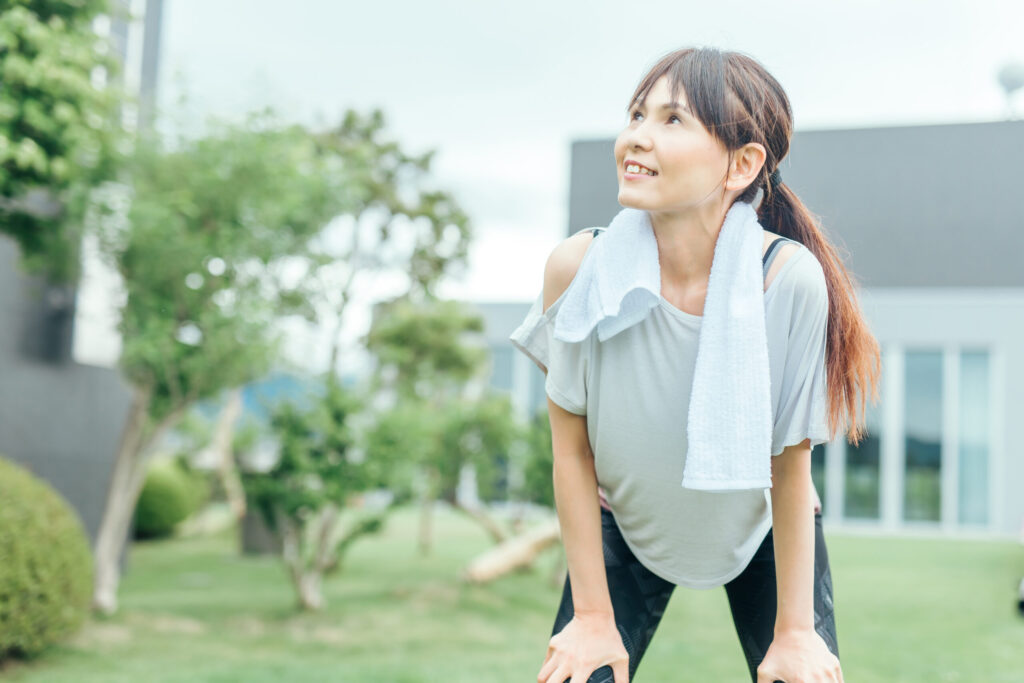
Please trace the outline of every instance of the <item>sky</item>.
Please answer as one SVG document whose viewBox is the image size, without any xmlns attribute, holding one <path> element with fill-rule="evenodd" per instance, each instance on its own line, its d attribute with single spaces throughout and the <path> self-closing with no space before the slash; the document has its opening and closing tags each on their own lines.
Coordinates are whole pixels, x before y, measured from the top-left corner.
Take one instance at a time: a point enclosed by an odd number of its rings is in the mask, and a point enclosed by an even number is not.
<svg viewBox="0 0 1024 683">
<path fill-rule="evenodd" d="M 466 277 L 445 282 L 442 295 L 474 301 L 528 301 L 540 292 L 544 262 L 568 228 L 569 145 L 576 139 L 614 138 L 626 123 L 626 102 L 644 73 L 665 53 L 684 46 L 710 46 L 743 52 L 760 61 L 788 91 L 797 130 L 998 120 L 1008 117 L 1007 101 L 995 77 L 1000 64 L 1024 60 L 1024 2 L 987 0 L 850 0 L 840 3 L 803 0 L 690 2 L 570 0 L 354 2 L 350 0 L 246 0 L 165 0 L 158 97 L 160 108 L 186 128 L 211 115 L 233 119 L 270 104 L 288 119 L 314 124 L 335 122 L 347 108 L 384 110 L 387 135 L 411 153 L 437 150 L 430 183 L 451 192 L 470 216 L 476 236 Z M 369 319 L 355 315 L 351 335 L 361 330 Z"/>
</svg>

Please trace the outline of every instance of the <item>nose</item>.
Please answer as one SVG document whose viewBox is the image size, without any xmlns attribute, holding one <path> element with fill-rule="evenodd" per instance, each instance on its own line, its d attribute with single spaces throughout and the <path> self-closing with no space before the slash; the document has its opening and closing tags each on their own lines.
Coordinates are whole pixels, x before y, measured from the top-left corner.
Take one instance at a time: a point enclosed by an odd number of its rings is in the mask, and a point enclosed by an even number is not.
<svg viewBox="0 0 1024 683">
<path fill-rule="evenodd" d="M 646 134 L 645 121 L 638 126 L 625 130 L 624 141 L 627 148 L 633 150 L 644 150 L 649 149 L 651 144 L 649 135 Z"/>
</svg>

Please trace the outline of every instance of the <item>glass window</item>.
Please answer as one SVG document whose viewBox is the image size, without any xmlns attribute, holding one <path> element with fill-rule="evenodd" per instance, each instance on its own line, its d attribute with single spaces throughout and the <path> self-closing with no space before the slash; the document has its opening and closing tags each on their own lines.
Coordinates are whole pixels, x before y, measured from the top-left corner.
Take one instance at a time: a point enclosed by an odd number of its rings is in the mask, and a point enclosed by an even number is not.
<svg viewBox="0 0 1024 683">
<path fill-rule="evenodd" d="M 989 356 L 987 351 L 964 351 L 960 355 L 959 396 L 959 438 L 958 449 L 959 471 L 958 509 L 960 523 L 988 524 L 988 490 L 990 437 L 989 422 Z"/>
<path fill-rule="evenodd" d="M 878 519 L 880 515 L 879 495 L 880 490 L 881 416 L 880 412 L 885 397 L 874 406 L 869 399 L 865 403 L 865 432 L 857 445 L 846 443 L 844 506 L 843 516 L 848 518 L 869 519 Z M 885 374 L 884 361 L 881 374 Z"/>
<path fill-rule="evenodd" d="M 512 391 L 513 363 L 513 349 L 509 346 L 502 346 L 500 347 L 492 347 L 491 351 L 492 355 L 492 365 L 491 386 L 496 389 L 503 391 Z"/>
<path fill-rule="evenodd" d="M 909 521 L 939 521 L 941 513 L 941 448 L 943 388 L 942 384 L 942 351 L 907 351 L 905 358 L 905 403 L 904 407 L 905 425 L 904 441 L 905 455 L 904 518 Z"/>
</svg>

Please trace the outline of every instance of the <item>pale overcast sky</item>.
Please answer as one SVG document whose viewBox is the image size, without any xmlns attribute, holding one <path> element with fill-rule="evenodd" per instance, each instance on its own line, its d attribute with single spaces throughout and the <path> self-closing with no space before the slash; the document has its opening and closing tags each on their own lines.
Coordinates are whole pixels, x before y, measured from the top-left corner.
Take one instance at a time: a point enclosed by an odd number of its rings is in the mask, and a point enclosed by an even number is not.
<svg viewBox="0 0 1024 683">
<path fill-rule="evenodd" d="M 435 183 L 453 192 L 470 214 L 477 236 L 467 279 L 448 283 L 444 295 L 480 301 L 532 299 L 540 290 L 544 260 L 566 231 L 569 151 L 573 139 L 614 137 L 625 123 L 625 102 L 644 72 L 665 52 L 693 44 L 743 51 L 762 62 L 788 91 L 798 130 L 1001 119 L 1007 116 L 1006 101 L 994 74 L 1006 60 L 1024 61 L 1024 2 L 988 0 L 851 0 L 840 3 L 805 0 L 686 2 L 520 0 L 516 2 L 454 1 L 414 2 L 167 0 L 165 6 L 159 98 L 165 108 L 186 88 L 197 115 L 235 116 L 270 103 L 290 118 L 311 123 L 336 120 L 346 108 L 383 108 L 390 136 L 414 153 L 436 148 Z"/>
</svg>

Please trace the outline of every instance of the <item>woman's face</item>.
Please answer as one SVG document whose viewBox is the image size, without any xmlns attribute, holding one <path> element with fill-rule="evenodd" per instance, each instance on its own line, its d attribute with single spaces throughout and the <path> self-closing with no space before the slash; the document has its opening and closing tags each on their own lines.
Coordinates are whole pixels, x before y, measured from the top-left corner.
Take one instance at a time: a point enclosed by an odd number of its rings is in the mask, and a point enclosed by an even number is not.
<svg viewBox="0 0 1024 683">
<path fill-rule="evenodd" d="M 668 77 L 663 75 L 651 88 L 644 103 L 636 105 L 629 111 L 627 126 L 616 139 L 614 150 L 619 188 L 618 201 L 622 206 L 653 211 L 687 210 L 711 200 L 718 202 L 721 196 L 720 189 L 728 171 L 729 158 L 727 149 L 708 132 L 688 110 L 684 92 L 680 91 L 676 108 L 666 108 L 671 104 Z M 657 173 L 649 176 L 642 167 L 639 173 L 627 171 L 632 161 Z"/>
</svg>

